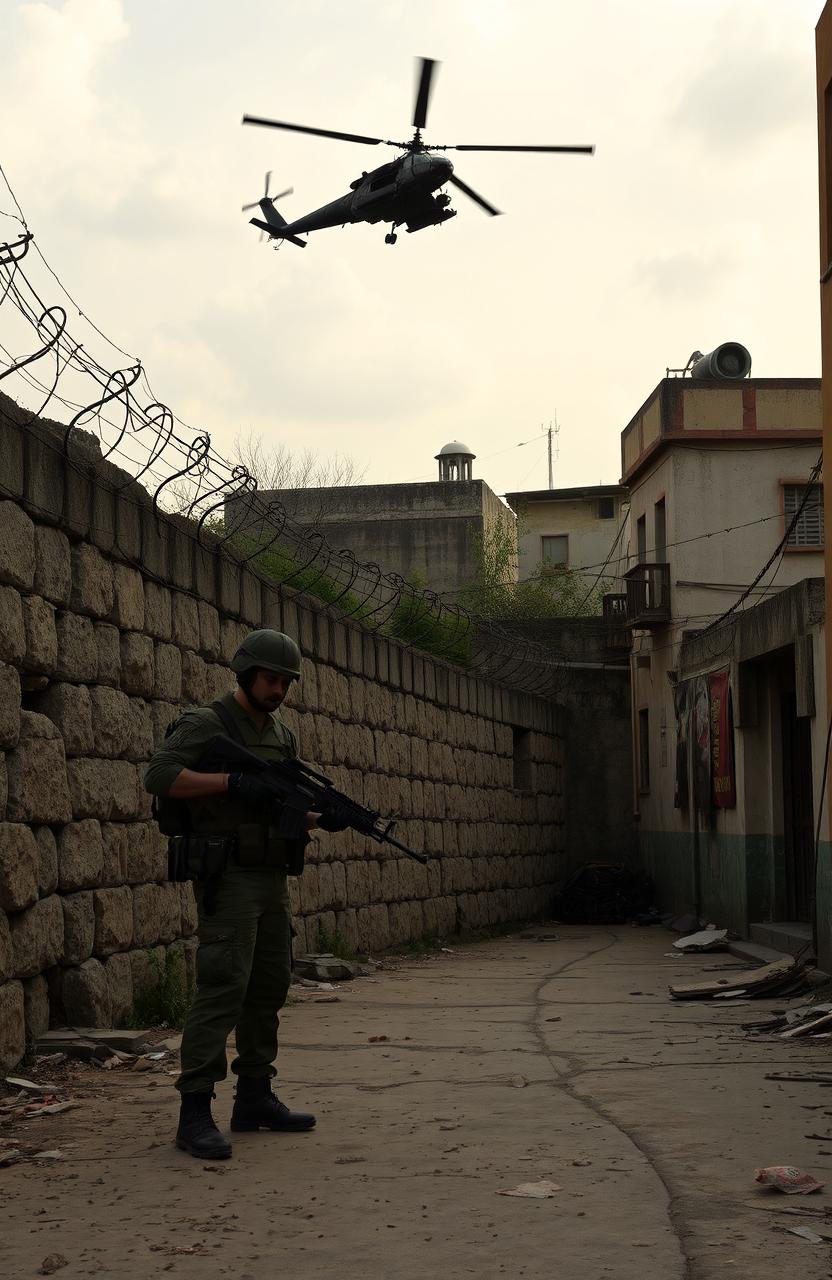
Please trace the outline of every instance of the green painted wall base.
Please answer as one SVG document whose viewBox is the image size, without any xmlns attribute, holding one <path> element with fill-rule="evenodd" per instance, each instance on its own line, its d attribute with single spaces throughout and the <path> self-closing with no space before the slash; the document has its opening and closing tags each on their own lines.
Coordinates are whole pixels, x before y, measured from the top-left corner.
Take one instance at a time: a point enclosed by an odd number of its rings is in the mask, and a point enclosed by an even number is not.
<svg viewBox="0 0 832 1280">
<path fill-rule="evenodd" d="M 677 833 L 641 830 L 638 835 L 639 863 L 655 882 L 658 910 L 678 914 L 690 912 L 747 937 L 749 922 L 784 917 L 777 905 L 784 901 L 783 839 L 767 834 L 734 835 L 707 831 Z M 832 859 L 827 858 L 828 886 L 823 901 L 832 908 Z M 832 952 L 832 924 L 830 920 L 829 943 Z"/>
<path fill-rule="evenodd" d="M 832 844 L 826 840 L 819 843 L 816 883 L 817 906 L 816 906 L 818 966 L 827 973 L 832 973 Z"/>
</svg>

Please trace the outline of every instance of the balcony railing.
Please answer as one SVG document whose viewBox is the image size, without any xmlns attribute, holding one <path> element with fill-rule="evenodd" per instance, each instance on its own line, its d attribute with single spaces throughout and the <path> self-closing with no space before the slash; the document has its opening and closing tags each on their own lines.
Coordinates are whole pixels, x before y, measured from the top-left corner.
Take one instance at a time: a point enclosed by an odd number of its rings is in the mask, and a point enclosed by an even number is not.
<svg viewBox="0 0 832 1280">
<path fill-rule="evenodd" d="M 609 593 L 604 595 L 602 603 L 603 611 L 603 619 L 605 624 L 604 647 L 611 650 L 629 650 L 631 643 L 631 630 L 627 621 L 627 593 Z"/>
<path fill-rule="evenodd" d="M 668 563 L 639 563 L 625 574 L 626 592 L 626 616 L 628 624 L 633 627 L 647 628 L 663 624 L 670 620 L 670 571 Z"/>
</svg>

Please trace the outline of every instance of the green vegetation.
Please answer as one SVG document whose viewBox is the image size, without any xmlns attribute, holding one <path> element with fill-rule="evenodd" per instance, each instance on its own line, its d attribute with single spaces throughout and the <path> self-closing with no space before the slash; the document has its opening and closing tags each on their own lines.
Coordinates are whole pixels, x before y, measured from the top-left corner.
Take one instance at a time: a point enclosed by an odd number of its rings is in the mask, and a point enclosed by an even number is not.
<svg viewBox="0 0 832 1280">
<path fill-rule="evenodd" d="M 317 949 L 319 953 L 330 954 L 343 960 L 355 962 L 357 958 L 356 950 L 337 929 L 331 933 L 323 927 L 319 926 Z"/>
<path fill-rule="evenodd" d="M 189 991 L 185 975 L 184 957 L 170 948 L 166 953 L 163 964 L 155 955 L 152 962 L 156 972 L 134 994 L 133 1013 L 129 1024 L 135 1028 L 159 1027 L 182 1028 L 194 994 Z"/>
<path fill-rule="evenodd" d="M 522 525 L 512 526 L 503 521 L 493 526 L 479 542 L 477 549 L 478 571 L 474 584 L 459 596 L 463 606 L 479 617 L 518 622 L 553 618 L 597 615 L 601 613 L 603 595 L 611 588 L 603 578 L 593 583 L 566 568 L 556 568 L 540 562 L 531 577 L 517 582 L 518 550 L 517 540 L 522 531 Z"/>
<path fill-rule="evenodd" d="M 600 614 L 603 596 L 610 584 L 601 578 L 596 583 L 568 570 L 540 564 L 530 578 L 517 582 L 518 532 L 523 527 L 506 521 L 497 521 L 479 541 L 476 551 L 477 570 L 473 584 L 458 593 L 456 600 L 473 618 L 517 622 Z M 375 619 L 379 601 L 365 598 L 325 571 L 317 556 L 307 565 L 280 540 L 262 550 L 262 540 L 249 534 L 239 533 L 230 535 L 227 542 L 262 577 L 304 593 L 343 612 L 358 623 Z M 387 618 L 377 627 L 378 632 L 465 667 L 471 662 L 472 629 L 465 615 L 459 618 L 426 595 L 427 584 L 423 575 L 414 572 L 407 580 L 408 588 Z M 213 516 L 204 524 L 216 537 L 223 538 L 224 525 L 221 517 Z"/>
<path fill-rule="evenodd" d="M 379 633 L 391 636 L 415 647 L 465 665 L 470 659 L 470 644 L 464 619 L 457 620 L 452 613 L 438 613 L 435 605 L 423 595 L 426 585 L 424 578 L 415 573 L 407 581 L 414 594 L 406 593 L 390 615 L 378 628 Z M 258 541 L 242 535 L 234 535 L 229 540 L 230 545 L 249 558 L 248 562 L 254 570 L 264 577 L 310 595 L 326 604 L 334 605 L 359 623 L 370 618 L 378 607 L 378 600 L 363 600 L 352 590 L 345 591 L 343 585 L 322 571 L 316 563 L 304 566 L 283 546 L 278 543 L 266 550 L 257 551 Z"/>
<path fill-rule="evenodd" d="M 447 612 L 437 613 L 435 605 L 423 595 L 426 585 L 424 578 L 418 574 L 413 574 L 407 581 L 414 594 L 404 596 L 386 624 L 382 629 L 385 633 L 426 651 L 431 652 L 463 665 L 470 661 L 470 641 L 466 620 Z"/>
</svg>

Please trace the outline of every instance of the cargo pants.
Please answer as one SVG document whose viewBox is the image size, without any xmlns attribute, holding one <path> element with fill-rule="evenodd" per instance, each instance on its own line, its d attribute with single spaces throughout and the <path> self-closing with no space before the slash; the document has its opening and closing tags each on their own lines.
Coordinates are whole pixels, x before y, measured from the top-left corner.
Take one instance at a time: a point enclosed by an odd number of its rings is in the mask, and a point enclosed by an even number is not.
<svg viewBox="0 0 832 1280">
<path fill-rule="evenodd" d="M 270 1078 L 276 1074 L 273 1063 L 277 1053 L 278 1013 L 285 1002 L 291 978 L 291 919 L 286 874 L 267 867 L 241 868 L 231 862 L 215 890 L 215 909 L 211 915 L 205 911 L 203 886 L 196 885 L 198 912 L 197 990 L 186 1019 L 181 1049 L 181 1073 L 175 1085 L 182 1092 L 210 1092 L 227 1074 L 226 1041 L 235 1028 L 237 1055 L 231 1065 L 233 1073 L 247 1078 Z"/>
</svg>

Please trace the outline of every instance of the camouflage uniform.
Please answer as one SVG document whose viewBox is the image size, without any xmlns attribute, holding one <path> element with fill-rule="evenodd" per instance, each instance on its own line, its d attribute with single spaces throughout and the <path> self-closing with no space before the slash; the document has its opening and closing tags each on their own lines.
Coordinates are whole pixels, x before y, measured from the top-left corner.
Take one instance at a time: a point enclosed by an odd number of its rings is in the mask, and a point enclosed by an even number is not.
<svg viewBox="0 0 832 1280">
<path fill-rule="evenodd" d="M 176 1086 L 183 1093 L 209 1092 L 227 1075 L 226 1040 L 235 1028 L 237 1055 L 231 1066 L 236 1076 L 254 1079 L 273 1077 L 277 1045 L 278 1013 L 285 1001 L 291 977 L 291 924 L 286 872 L 287 843 L 267 823 L 254 821 L 250 806 L 231 795 L 221 794 L 187 800 L 193 834 L 235 836 L 236 847 L 207 904 L 205 882 L 195 881 L 198 909 L 197 993 L 186 1019 L 181 1052 L 182 1071 Z M 227 730 L 210 706 L 185 712 L 148 765 L 144 781 L 149 792 L 165 795 L 183 768 L 194 769 L 211 741 Z M 219 701 L 234 720 L 242 745 L 267 761 L 297 756 L 296 738 L 275 712 L 267 716 L 262 732 L 229 690 Z"/>
</svg>

